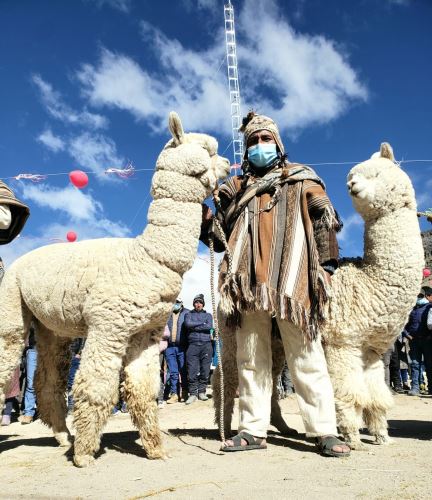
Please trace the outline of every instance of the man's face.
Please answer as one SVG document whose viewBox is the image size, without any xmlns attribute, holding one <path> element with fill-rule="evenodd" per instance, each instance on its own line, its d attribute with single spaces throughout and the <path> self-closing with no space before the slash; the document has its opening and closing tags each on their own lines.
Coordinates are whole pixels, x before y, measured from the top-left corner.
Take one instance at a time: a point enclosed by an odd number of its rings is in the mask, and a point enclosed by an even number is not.
<svg viewBox="0 0 432 500">
<path fill-rule="evenodd" d="M 201 302 L 198 301 L 193 304 L 196 311 L 202 311 L 204 306 Z"/>
<path fill-rule="evenodd" d="M 432 295 L 425 295 L 426 299 L 430 302 L 432 302 Z"/>
<path fill-rule="evenodd" d="M 259 144 L 276 144 L 275 140 L 273 136 L 270 131 L 264 130 L 259 130 L 254 132 L 253 132 L 248 139 L 247 144 L 247 148 Z"/>
</svg>

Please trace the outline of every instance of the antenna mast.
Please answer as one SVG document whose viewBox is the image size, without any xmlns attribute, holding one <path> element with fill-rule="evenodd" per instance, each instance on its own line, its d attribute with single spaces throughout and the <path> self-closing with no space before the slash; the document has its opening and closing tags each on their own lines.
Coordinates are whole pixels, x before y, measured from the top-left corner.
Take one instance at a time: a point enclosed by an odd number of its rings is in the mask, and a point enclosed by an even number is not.
<svg viewBox="0 0 432 500">
<path fill-rule="evenodd" d="M 238 130 L 241 125 L 241 106 L 236 49 L 236 37 L 235 32 L 234 9 L 230 0 L 224 6 L 225 34 L 228 79 L 230 98 L 232 134 L 232 139 L 234 158 L 234 163 L 236 170 L 240 168 L 243 160 L 243 140 Z"/>
</svg>

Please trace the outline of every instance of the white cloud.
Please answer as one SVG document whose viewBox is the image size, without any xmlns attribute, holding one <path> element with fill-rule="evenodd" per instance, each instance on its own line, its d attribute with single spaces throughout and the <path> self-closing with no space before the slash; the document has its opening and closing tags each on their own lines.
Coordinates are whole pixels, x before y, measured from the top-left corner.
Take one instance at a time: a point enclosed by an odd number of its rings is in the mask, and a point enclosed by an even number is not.
<svg viewBox="0 0 432 500">
<path fill-rule="evenodd" d="M 60 137 L 56 136 L 52 133 L 51 129 L 47 129 L 38 136 L 38 141 L 45 145 L 49 149 L 54 152 L 58 152 L 64 149 L 65 145 L 64 141 Z"/>
<path fill-rule="evenodd" d="M 115 167 L 120 168 L 125 160 L 118 155 L 115 143 L 109 138 L 100 134 L 91 134 L 86 132 L 72 138 L 68 144 L 68 152 L 77 162 L 80 166 L 87 168 L 100 175 L 103 175 L 104 170 L 110 167 Z M 105 175 L 103 179 L 109 179 Z"/>
<path fill-rule="evenodd" d="M 240 18 L 241 33 L 247 39 L 238 49 L 242 82 L 248 82 L 243 87 L 244 100 L 249 106 L 271 115 L 285 130 L 292 131 L 306 127 L 314 123 L 326 123 L 341 115 L 353 100 L 366 100 L 367 92 L 344 55 L 333 41 L 322 36 L 312 36 L 298 33 L 282 18 L 279 10 L 274 1 L 246 0 Z"/>
<path fill-rule="evenodd" d="M 26 235 L 26 231 L 24 228 L 24 234 L 17 238 L 11 243 L 1 248 L 1 255 L 6 267 L 10 266 L 19 257 L 37 248 L 61 241 L 66 242 L 66 236 L 67 232 L 72 230 L 77 233 L 78 241 L 97 238 L 110 237 L 125 237 L 130 236 L 130 232 L 128 228 L 121 223 L 110 221 L 104 218 L 100 219 L 96 218 L 88 221 L 80 221 L 72 220 L 63 224 L 54 223 L 41 227 L 38 235 Z"/>
<path fill-rule="evenodd" d="M 245 0 L 244 6 L 239 15 L 237 26 L 239 30 L 238 43 L 239 67 L 244 106 L 243 111 L 250 107 L 274 117 L 278 121 L 280 128 L 293 135 L 308 126 L 333 120 L 345 112 L 352 102 L 367 100 L 367 91 L 336 42 L 321 36 L 314 36 L 297 33 L 283 18 L 274 1 Z M 225 64 L 217 71 L 225 51 L 223 32 L 216 33 L 214 46 L 196 51 L 188 49 L 175 39 L 170 39 L 146 21 L 141 23 L 145 47 L 155 54 L 161 64 L 158 72 L 151 72 L 126 55 L 103 50 L 99 61 L 96 65 L 85 64 L 78 73 L 84 93 L 93 105 L 115 107 L 129 111 L 137 118 L 145 120 L 156 130 L 165 130 L 167 113 L 173 109 L 178 111 L 188 129 L 207 130 L 230 133 L 230 116 Z"/>
<path fill-rule="evenodd" d="M 64 102 L 59 92 L 55 91 L 51 84 L 42 79 L 41 75 L 33 75 L 32 80 L 39 90 L 42 101 L 47 110 L 50 115 L 64 123 L 88 127 L 93 129 L 97 129 L 106 127 L 108 122 L 107 119 L 99 114 L 91 113 L 86 110 L 78 112 L 74 110 Z"/>
<path fill-rule="evenodd" d="M 212 309 L 210 285 L 210 260 L 209 253 L 199 252 L 195 260 L 192 268 L 184 275 L 182 289 L 179 295 L 183 301 L 185 307 L 191 309 L 193 298 L 199 293 L 203 293 L 205 298 L 206 303 L 205 307 L 208 312 L 212 313 Z M 215 254 L 215 267 L 216 270 L 223 254 Z M 219 300 L 219 294 L 217 291 L 217 276 L 215 277 L 216 291 L 216 304 Z"/>
<path fill-rule="evenodd" d="M 212 10 L 214 11 L 223 5 L 217 0 L 182 0 L 182 2 L 185 8 L 189 11 L 193 9 L 194 8 L 196 8 L 200 10 Z"/>
<path fill-rule="evenodd" d="M 71 230 L 77 233 L 78 241 L 106 237 L 128 237 L 131 233 L 130 228 L 121 222 L 109 220 L 105 215 L 102 204 L 93 198 L 89 193 L 85 193 L 71 186 L 62 189 L 43 185 L 25 185 L 21 187 L 20 197 L 46 209 L 62 212 L 65 223 L 52 223 L 40 226 L 37 234 L 27 235 L 28 226 L 24 228 L 23 233 L 11 243 L 1 248 L 1 255 L 7 267 L 17 258 L 34 249 L 43 246 L 60 241 L 66 241 L 66 233 Z"/>
<path fill-rule="evenodd" d="M 347 242 L 351 237 L 350 233 L 353 228 L 363 226 L 363 221 L 361 217 L 358 213 L 355 213 L 343 219 L 343 227 L 341 231 L 337 236 L 338 242 Z"/>
<path fill-rule="evenodd" d="M 64 188 L 58 188 L 45 185 L 32 185 L 24 184 L 22 187 L 22 196 L 26 199 L 34 202 L 41 207 L 48 208 L 55 210 L 59 210 L 65 213 L 72 219 L 89 221 L 95 218 L 97 213 L 102 210 L 102 205 L 89 194 L 85 194 L 80 190 L 72 186 Z"/>
<path fill-rule="evenodd" d="M 93 2 L 100 8 L 106 5 L 122 12 L 127 13 L 130 11 L 131 4 L 131 0 L 86 0 L 89 2 Z"/>
</svg>

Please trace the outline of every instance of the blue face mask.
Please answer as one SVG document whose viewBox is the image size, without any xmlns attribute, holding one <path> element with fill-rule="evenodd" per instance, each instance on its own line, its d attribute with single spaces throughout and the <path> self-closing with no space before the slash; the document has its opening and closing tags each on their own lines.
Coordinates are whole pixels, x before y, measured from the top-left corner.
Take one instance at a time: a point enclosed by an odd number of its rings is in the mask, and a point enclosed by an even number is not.
<svg viewBox="0 0 432 500">
<path fill-rule="evenodd" d="M 180 310 L 182 306 L 182 304 L 181 303 L 178 303 L 174 304 L 173 308 L 173 312 L 175 312 L 175 313 L 179 311 L 180 311 Z"/>
<path fill-rule="evenodd" d="M 424 297 L 422 298 L 417 299 L 417 300 L 416 304 L 419 305 L 424 305 L 429 303 L 429 301 Z"/>
<path fill-rule="evenodd" d="M 258 168 L 263 168 L 268 166 L 272 164 L 277 157 L 276 144 L 258 144 L 248 148 L 248 161 L 254 166 Z"/>
</svg>

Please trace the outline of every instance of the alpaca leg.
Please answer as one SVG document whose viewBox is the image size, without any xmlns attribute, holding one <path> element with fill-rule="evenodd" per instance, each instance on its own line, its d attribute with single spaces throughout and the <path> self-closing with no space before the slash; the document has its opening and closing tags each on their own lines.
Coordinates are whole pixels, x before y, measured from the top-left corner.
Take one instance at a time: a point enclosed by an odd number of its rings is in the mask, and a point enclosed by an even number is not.
<svg viewBox="0 0 432 500">
<path fill-rule="evenodd" d="M 76 430 L 76 435 L 74 443 L 74 464 L 79 467 L 86 467 L 94 461 L 94 455 L 99 449 L 101 432 L 114 406 L 118 400 L 119 375 L 128 340 L 123 333 L 102 329 L 90 328 L 87 340 L 73 386 L 74 412 L 74 426 Z"/>
<path fill-rule="evenodd" d="M 128 409 L 134 425 L 138 428 L 144 450 L 148 458 L 153 459 L 168 458 L 163 448 L 158 416 L 157 399 L 160 384 L 159 349 L 158 343 L 151 339 L 151 335 L 147 332 L 131 339 L 125 358 L 125 374 L 124 391 Z"/>
<path fill-rule="evenodd" d="M 238 386 L 238 376 L 236 356 L 237 347 L 235 329 L 225 326 L 225 319 L 221 316 L 219 311 L 219 324 L 222 326 L 220 331 L 222 343 L 222 365 L 224 377 L 223 389 L 224 391 L 224 430 L 227 436 L 231 434 L 231 428 L 235 397 Z M 221 373 L 219 365 L 212 376 L 213 400 L 213 404 L 215 413 L 214 420 L 220 430 L 221 404 Z"/>
<path fill-rule="evenodd" d="M 378 355 L 374 352 L 367 352 L 366 360 L 365 378 L 368 391 L 368 400 L 365 406 L 363 416 L 367 427 L 370 433 L 375 436 L 376 444 L 390 444 L 391 440 L 388 435 L 387 422 L 387 412 L 393 405 L 393 398 L 389 389 L 385 382 L 384 373 L 384 366 L 382 361 Z"/>
<path fill-rule="evenodd" d="M 362 409 L 367 398 L 367 388 L 365 382 L 363 366 L 363 357 L 360 349 L 353 348 L 349 349 L 325 346 L 325 352 L 328 368 L 334 391 L 337 421 L 338 427 L 348 445 L 353 449 L 359 450 L 367 448 L 361 441 L 359 429 L 362 425 Z"/>
<path fill-rule="evenodd" d="M 273 388 L 271 400 L 271 416 L 270 423 L 283 435 L 291 435 L 296 434 L 296 431 L 288 426 L 283 418 L 278 398 L 278 393 L 277 386 L 278 378 L 282 371 L 285 361 L 285 353 L 283 344 L 280 336 L 272 338 L 272 366 Z"/>
<path fill-rule="evenodd" d="M 54 435 L 60 446 L 71 446 L 71 437 L 66 425 L 67 406 L 66 403 L 66 393 L 67 379 L 70 362 L 70 354 L 69 347 L 71 340 L 67 338 L 58 337 L 50 330 L 38 323 L 37 330 L 37 345 L 38 357 L 35 381 L 35 386 L 37 398 L 38 413 L 43 423 L 52 428 Z"/>
<path fill-rule="evenodd" d="M 0 290 L 0 357 L 1 361 L 0 366 L 0 408 L 3 407 L 6 386 L 9 382 L 15 369 L 18 365 L 24 348 L 24 341 L 27 334 L 31 318 L 31 313 L 22 301 L 20 291 L 16 282 L 16 277 L 12 270 L 5 273 Z"/>
</svg>

